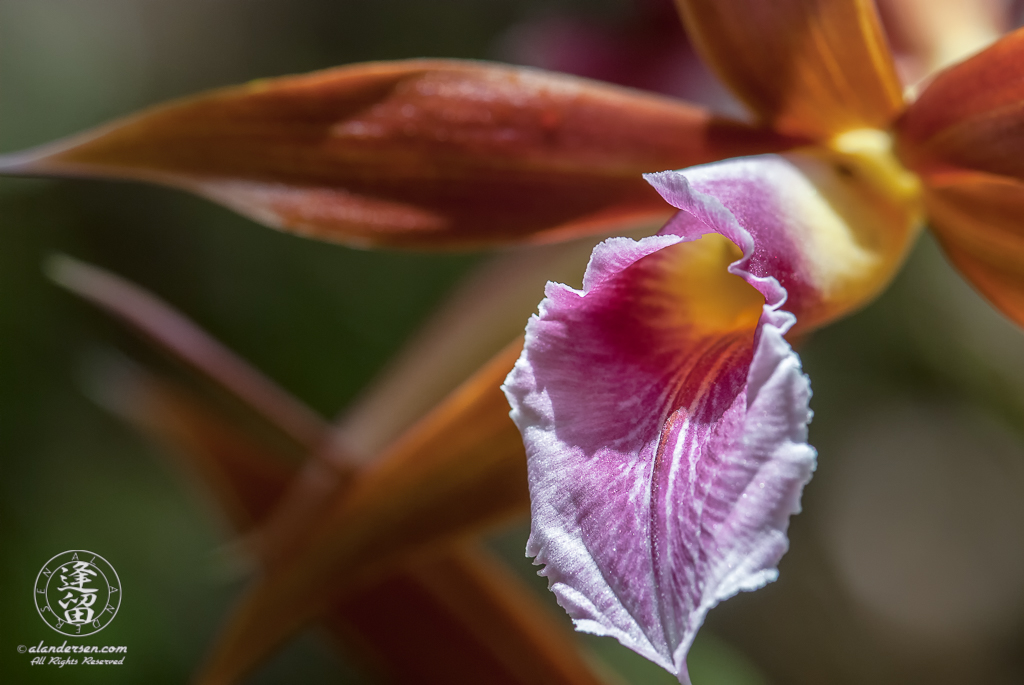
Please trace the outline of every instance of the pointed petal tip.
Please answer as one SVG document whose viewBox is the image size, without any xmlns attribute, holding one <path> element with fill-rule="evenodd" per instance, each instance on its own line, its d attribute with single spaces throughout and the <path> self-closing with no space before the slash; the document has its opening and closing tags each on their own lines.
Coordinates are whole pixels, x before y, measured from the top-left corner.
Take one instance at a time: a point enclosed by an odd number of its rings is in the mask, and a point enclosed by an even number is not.
<svg viewBox="0 0 1024 685">
<path fill-rule="evenodd" d="M 223 387 L 298 444 L 314 450 L 323 444 L 330 428 L 322 417 L 209 335 L 185 316 L 151 293 L 119 276 L 70 256 L 57 253 L 44 260 L 43 271 L 53 282 L 116 318 Z"/>
<path fill-rule="evenodd" d="M 74 283 L 81 274 L 85 273 L 91 268 L 87 264 L 64 253 L 51 253 L 42 260 L 41 269 L 44 275 L 52 282 L 69 290 L 74 290 Z"/>
<path fill-rule="evenodd" d="M 645 177 L 681 212 L 660 234 L 640 241 L 608 240 L 594 250 L 582 292 L 553 284 L 527 331 L 526 348 L 504 386 L 528 449 L 533 524 L 527 550 L 580 630 L 614 637 L 686 681 L 685 656 L 708 610 L 739 592 L 758 589 L 778 577 L 777 564 L 788 548 L 789 517 L 800 511 L 801 493 L 816 467 L 816 452 L 808 442 L 810 383 L 785 335 L 797 318 L 837 314 L 817 275 L 832 277 L 831 251 L 856 248 L 857 221 L 872 217 L 833 214 L 822 197 L 841 184 L 826 161 L 793 155 L 736 160 Z M 870 269 L 847 274 L 871 286 L 897 264 L 903 245 L 893 243 L 891 255 L 855 255 Z M 720 271 L 764 297 L 752 302 L 711 280 Z M 825 245 L 810 240 L 824 230 L 835 231 Z M 869 296 L 875 286 L 863 287 L 858 296 Z M 723 317 L 729 306 L 741 310 Z"/>
<path fill-rule="evenodd" d="M 95 134 L 79 135 L 8 153 L 0 153 L 0 176 L 21 177 L 74 175 L 73 171 L 61 169 L 53 161 L 63 152 L 84 142 Z"/>
<path fill-rule="evenodd" d="M 688 341 L 647 321 L 645 340 L 671 337 L 667 345 L 654 344 L 642 358 L 616 331 L 644 328 L 613 301 L 620 294 L 658 280 L 668 252 L 704 250 L 715 256 L 715 241 L 685 243 L 682 236 L 658 236 L 639 241 L 652 249 L 632 249 L 618 261 L 597 253 L 622 248 L 619 243 L 606 243 L 595 252 L 594 264 L 619 266 L 588 292 L 552 300 L 529 326 L 526 352 L 505 384 L 528 448 L 534 524 L 527 551 L 546 567 L 541 572 L 580 630 L 611 636 L 683 679 L 685 651 L 706 613 L 714 605 L 741 590 L 757 588 L 773 578 L 773 567 L 785 549 L 785 527 L 794 508 L 792 479 L 797 496 L 810 471 L 787 465 L 788 452 L 777 456 L 778 446 L 807 435 L 790 422 L 806 421 L 807 411 L 771 411 L 771 401 L 797 405 L 809 398 L 798 362 L 775 326 L 765 325 L 754 361 L 749 358 L 754 323 L 743 335 L 702 336 L 696 331 Z M 705 569 L 698 562 L 680 575 L 670 571 L 682 558 L 694 560 L 706 553 L 712 558 Z M 655 406 L 672 386 L 682 389 L 673 409 Z M 667 541 L 672 550 L 636 549 L 652 536 Z M 689 459 L 686 445 L 696 445 L 693 465 L 657 467 L 657 463 Z M 677 587 L 678 578 L 695 574 L 707 581 L 692 587 Z M 559 359 L 581 361 L 572 369 L 559 371 Z M 655 597 L 675 596 L 677 604 L 657 606 Z M 747 385 L 755 402 L 747 409 L 743 387 Z M 703 518 L 705 523 L 687 531 L 686 521 Z M 681 379 L 664 369 L 682 369 Z M 569 393 L 571 383 L 586 386 Z M 697 481 L 686 479 L 696 469 Z M 658 418 L 671 414 L 664 426 Z"/>
<path fill-rule="evenodd" d="M 0 154 L 0 175 L 16 176 L 29 174 L 33 161 L 38 160 L 38 155 L 32 151 L 17 152 Z"/>
</svg>

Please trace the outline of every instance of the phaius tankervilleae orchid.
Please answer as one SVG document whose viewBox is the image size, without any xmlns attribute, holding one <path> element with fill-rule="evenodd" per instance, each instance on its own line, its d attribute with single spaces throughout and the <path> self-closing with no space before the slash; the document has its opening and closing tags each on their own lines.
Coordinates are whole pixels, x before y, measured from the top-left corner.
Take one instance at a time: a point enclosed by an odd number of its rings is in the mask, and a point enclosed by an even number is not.
<svg viewBox="0 0 1024 685">
<path fill-rule="evenodd" d="M 135 178 L 195 191 L 273 226 L 357 245 L 419 247 L 481 246 L 511 241 L 549 242 L 643 225 L 679 210 L 659 234 L 641 239 L 611 238 L 595 248 L 580 291 L 551 283 L 504 388 L 526 447 L 533 527 L 527 549 L 580 629 L 613 637 L 687 681 L 686 654 L 708 610 L 723 599 L 771 580 L 787 546 L 786 527 L 814 467 L 815 451 L 807 444 L 810 386 L 786 337 L 801 336 L 864 305 L 892 279 L 927 215 L 954 264 L 1005 314 L 1024 323 L 1024 245 L 1017 222 L 1024 212 L 1021 108 L 1024 98 L 1024 31 L 1010 34 L 988 49 L 940 73 L 907 104 L 875 10 L 870 0 L 678 0 L 696 50 L 756 117 L 756 125 L 726 120 L 676 101 L 547 73 L 474 63 L 424 61 L 374 64 L 251 84 L 158 108 L 64 143 L 1 159 L 6 173 Z M 307 588 L 326 578 L 355 585 L 383 563 L 516 509 L 519 462 L 496 387 L 519 349 L 514 344 L 436 412 L 421 430 L 398 442 L 360 476 L 344 475 L 310 508 L 301 481 L 257 542 L 269 570 L 245 599 L 207 673 L 209 683 L 231 680 L 300 624 L 322 611 Z"/>
</svg>

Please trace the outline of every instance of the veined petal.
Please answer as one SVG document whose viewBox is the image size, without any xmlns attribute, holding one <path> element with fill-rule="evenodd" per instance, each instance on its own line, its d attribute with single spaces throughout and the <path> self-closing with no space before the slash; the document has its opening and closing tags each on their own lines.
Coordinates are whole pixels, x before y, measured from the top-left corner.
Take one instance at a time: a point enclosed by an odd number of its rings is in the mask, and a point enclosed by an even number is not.
<svg viewBox="0 0 1024 685">
<path fill-rule="evenodd" d="M 1024 29 L 1018 29 L 977 55 L 938 74 L 896 124 L 897 153 L 906 166 L 926 177 L 966 169 L 1024 179 Z"/>
<path fill-rule="evenodd" d="M 918 187 L 899 187 L 873 159 L 809 148 L 800 152 L 736 159 L 675 172 L 647 175 L 649 179 L 670 204 L 683 210 L 661 232 L 693 235 L 701 226 L 734 225 L 734 221 L 721 224 L 720 218 L 703 203 L 694 204 L 694 192 L 712 197 L 735 218 L 735 225 L 752 235 L 759 249 L 750 258 L 748 270 L 755 278 L 777 281 L 786 293 L 785 308 L 797 316 L 796 331 L 805 333 L 861 308 L 881 291 L 898 271 L 924 220 Z M 724 233 L 730 240 L 747 250 L 742 233 Z"/>
<path fill-rule="evenodd" d="M 976 173 L 957 173 L 938 179 L 926 189 L 925 199 L 931 226 L 951 261 L 968 280 L 1001 311 L 1019 325 L 1024 325 L 1024 224 L 1020 221 L 1024 213 L 1024 182 L 1016 179 Z"/>
<path fill-rule="evenodd" d="M 503 386 L 527 448 L 533 524 L 527 555 L 535 556 L 559 601 L 581 630 L 612 636 L 687 681 L 686 652 L 708 610 L 723 599 L 773 580 L 784 549 L 789 515 L 799 510 L 799 494 L 814 467 L 814 451 L 806 442 L 809 384 L 784 336 L 802 316 L 805 331 L 862 303 L 888 278 L 914 232 L 907 210 L 898 223 L 884 221 L 887 210 L 852 209 L 850 192 L 870 192 L 823 156 L 794 154 L 735 160 L 682 171 L 649 175 L 648 179 L 670 203 L 683 210 L 659 235 L 637 241 L 614 238 L 595 248 L 581 291 L 550 283 L 539 313 L 528 324 L 525 350 Z"/>
<path fill-rule="evenodd" d="M 872 0 L 676 0 L 694 45 L 716 73 L 763 121 L 784 132 L 824 139 L 847 130 L 861 128 L 886 128 L 902 107 L 901 87 Z"/>
<path fill-rule="evenodd" d="M 553 288 L 528 329 L 527 351 L 504 386 L 527 446 L 534 523 L 526 552 L 542 565 L 551 587 L 580 630 L 613 637 L 688 682 L 685 655 L 707 611 L 724 598 L 774 580 L 774 566 L 785 551 L 788 516 L 798 510 L 799 492 L 813 469 L 814 452 L 806 443 L 809 386 L 781 333 L 793 319 L 766 307 L 767 319 L 776 313 L 782 325 L 761 326 L 759 351 L 752 363 L 756 323 L 762 300 L 730 283 L 726 260 L 736 258 L 725 241 L 704 238 L 700 247 L 675 237 L 646 239 L 639 244 L 609 243 L 594 258 L 618 262 L 597 286 L 581 292 Z M 676 267 L 696 267 L 701 262 L 720 267 L 722 276 L 675 309 L 669 292 Z M 687 326 L 678 309 L 711 310 L 723 285 L 737 300 L 711 332 Z"/>
<path fill-rule="evenodd" d="M 351 244 L 414 247 L 474 246 L 517 240 L 552 241 L 666 218 L 667 207 L 640 178 L 641 173 L 793 146 L 794 141 L 768 131 L 724 120 L 674 100 L 586 80 L 524 68 L 455 61 L 406 61 L 357 65 L 307 75 L 260 81 L 157 107 L 70 140 L 25 153 L 0 157 L 0 173 L 108 177 L 153 181 L 196 192 L 270 226 Z"/>
</svg>

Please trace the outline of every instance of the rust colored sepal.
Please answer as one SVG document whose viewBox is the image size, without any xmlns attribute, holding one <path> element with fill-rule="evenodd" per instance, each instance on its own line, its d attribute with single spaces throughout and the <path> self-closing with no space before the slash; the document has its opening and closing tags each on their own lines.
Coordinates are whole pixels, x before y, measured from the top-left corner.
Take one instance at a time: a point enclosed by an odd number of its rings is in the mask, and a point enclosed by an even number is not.
<svg viewBox="0 0 1024 685">
<path fill-rule="evenodd" d="M 383 576 L 361 591 L 339 599 L 325 623 L 347 636 L 359 635 L 347 644 L 358 646 L 372 671 L 395 683 L 441 683 L 472 685 L 599 685 L 607 681 L 599 678 L 583 658 L 565 619 L 552 616 L 552 609 L 542 603 L 517 577 L 479 545 L 467 542 L 438 550 L 435 554 L 412 560 L 402 567 L 402 572 Z"/>
<path fill-rule="evenodd" d="M 457 541 L 411 557 L 397 553 L 378 567 L 381 573 L 321 608 L 321 621 L 344 647 L 358 649 L 367 665 L 392 682 L 433 682 L 443 673 L 445 682 L 469 685 L 484 681 L 504 685 L 596 685 L 600 682 L 580 655 L 570 632 L 556 621 L 523 585 L 472 543 Z M 126 363 L 105 366 L 94 390 L 106 405 L 170 446 L 239 532 L 265 524 L 294 485 L 295 475 L 317 472 L 318 468 L 298 470 L 292 459 L 252 435 L 192 391 Z M 94 267 L 63 256 L 49 263 L 50 274 L 60 283 L 143 333 L 159 346 L 216 379 L 227 351 L 179 313 L 137 286 Z M 503 436 L 503 422 L 514 433 L 505 402 L 482 423 L 472 401 L 481 395 L 497 397 L 499 378 L 488 378 L 475 388 L 453 396 L 448 406 L 436 410 L 434 423 L 416 428 L 389 453 L 413 461 L 419 448 L 436 467 L 438 452 L 445 448 L 445 434 L 461 416 L 471 423 L 465 433 L 485 441 L 489 435 Z M 496 453 L 487 455 L 487 444 L 449 443 L 463 456 L 485 455 L 465 468 L 474 482 L 498 486 L 445 504 L 454 511 L 475 496 L 477 509 L 511 504 L 511 511 L 523 510 L 526 494 L 525 480 L 521 441 L 514 432 L 515 448 L 499 439 Z M 255 371 L 233 356 L 229 368 L 243 371 L 220 378 L 222 385 L 242 402 L 250 405 Z M 275 411 L 256 411 L 286 433 L 293 412 L 279 410 L 282 403 L 326 426 L 313 412 L 278 388 Z M 331 454 L 323 450 L 322 430 L 298 432 L 293 437 L 311 454 L 307 466 L 327 468 Z M 344 499 L 354 473 L 349 467 L 334 494 L 336 504 Z M 301 549 L 311 559 L 324 552 L 314 544 Z M 246 655 L 255 664 L 270 653 L 266 650 Z M 490 480 L 478 470 L 496 466 L 497 477 Z M 261 375 L 256 387 L 273 387 Z M 249 545 L 246 550 L 260 555 L 262 548 Z M 304 538 L 292 530 L 292 544 Z M 388 492 L 383 492 L 380 503 L 387 506 Z M 437 479 L 424 478 L 426 484 L 438 485 Z M 344 566 L 332 575 L 345 576 Z M 484 413 L 495 404 L 484 402 Z"/>
<path fill-rule="evenodd" d="M 99 380 L 107 386 L 99 389 L 119 415 L 171 446 L 189 474 L 197 479 L 201 488 L 211 494 L 216 506 L 228 519 L 236 531 L 243 532 L 262 521 L 283 493 L 294 468 L 289 455 L 281 454 L 251 436 L 223 416 L 219 410 L 183 387 L 141 369 L 126 364 L 118 368 L 108 368 L 105 377 Z"/>
<path fill-rule="evenodd" d="M 500 685 L 597 685 L 601 682 L 581 656 L 572 634 L 518 579 L 473 542 L 459 542 L 402 561 L 324 607 L 320 621 L 343 650 L 387 682 L 440 682 L 468 685 L 484 682 Z M 194 473 L 239 531 L 263 519 L 276 506 L 294 470 L 283 456 L 275 454 L 234 426 L 214 408 L 179 386 L 132 366 L 120 369 L 105 393 L 117 395 L 119 413 L 173 447 L 189 471 Z"/>
<path fill-rule="evenodd" d="M 692 41 L 704 59 L 740 99 L 766 123 L 783 132 L 822 140 L 847 130 L 862 128 L 886 128 L 902 107 L 901 88 L 873 1 L 865 0 L 676 0 Z"/>
<path fill-rule="evenodd" d="M 780 150 L 802 142 L 715 116 L 683 102 L 564 75 L 486 63 L 435 60 L 370 63 L 298 76 L 258 81 L 159 106 L 82 135 L 35 150 L 0 157 L 0 173 L 19 175 L 109 177 L 157 182 L 198 193 L 270 226 L 358 246 L 431 247 L 475 247 L 515 241 L 545 242 L 662 220 L 672 211 L 640 177 L 641 173 L 683 167 L 738 155 Z"/>
<path fill-rule="evenodd" d="M 312 531 L 297 531 L 294 546 L 252 587 L 236 611 L 199 682 L 208 684 L 232 682 L 262 659 L 285 638 L 322 611 L 325 595 L 368 581 L 399 558 L 449 542 L 527 511 L 529 505 L 524 449 L 520 435 L 508 415 L 508 405 L 498 387 L 521 350 L 521 340 L 505 349 L 354 478 L 346 496 L 327 512 Z"/>
<path fill-rule="evenodd" d="M 1024 29 L 1018 29 L 975 56 L 938 74 L 896 124 L 896 150 L 903 163 L 926 178 L 965 169 L 1024 179 Z"/>
<path fill-rule="evenodd" d="M 1024 326 L 1024 224 L 1020 221 L 1024 213 L 1024 182 L 1016 179 L 985 174 L 960 172 L 937 177 L 926 190 L 925 200 L 934 231 L 950 260 L 970 283 L 1004 314 L 1019 325 Z"/>
</svg>

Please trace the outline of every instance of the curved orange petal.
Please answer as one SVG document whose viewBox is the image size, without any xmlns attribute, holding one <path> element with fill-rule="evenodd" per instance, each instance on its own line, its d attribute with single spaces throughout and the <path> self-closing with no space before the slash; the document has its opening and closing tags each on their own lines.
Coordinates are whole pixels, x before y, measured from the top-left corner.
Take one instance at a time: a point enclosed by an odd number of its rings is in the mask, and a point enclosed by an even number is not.
<svg viewBox="0 0 1024 685">
<path fill-rule="evenodd" d="M 522 246 L 501 251 L 467 277 L 384 370 L 337 421 L 326 449 L 319 449 L 294 478 L 285 496 L 252 541 L 268 559 L 293 542 L 297 531 L 306 530 L 338 496 L 338 489 L 349 486 L 344 467 L 365 465 L 501 349 L 522 335 L 524 323 L 535 309 L 548 279 L 572 281 L 581 277 L 596 239 L 591 237 L 549 245 Z"/>
<path fill-rule="evenodd" d="M 341 599 L 328 624 L 356 630 L 363 639 L 355 643 L 366 648 L 363 656 L 376 657 L 378 674 L 392 676 L 385 682 L 508 685 L 600 685 L 607 681 L 598 677 L 585 661 L 571 632 L 552 615 L 552 610 L 505 567 L 478 545 L 463 543 L 405 565 L 403 572 L 374 581 L 371 591 L 363 591 Z"/>
<path fill-rule="evenodd" d="M 569 631 L 558 624 L 523 585 L 473 544 L 458 542 L 423 558 L 404 559 L 326 608 L 321 620 L 347 648 L 357 647 L 369 664 L 396 682 L 427 682 L 442 676 L 450 683 L 490 682 L 513 685 L 543 682 L 555 685 L 597 685 L 598 680 L 582 658 Z M 239 532 L 249 530 L 257 523 L 265 527 L 306 469 L 298 469 L 290 448 L 284 452 L 244 428 L 226 413 L 193 392 L 124 362 L 105 366 L 94 388 L 106 406 L 172 446 Z M 320 431 L 290 431 L 292 413 L 279 410 L 294 404 L 312 417 L 316 415 L 265 379 L 252 383 L 255 372 L 163 302 L 132 284 L 98 268 L 63 256 L 49 262 L 49 272 L 59 283 L 142 332 L 175 356 L 220 381 L 240 401 L 251 406 L 274 426 L 291 435 L 311 455 L 306 464 L 325 465 L 324 436 L 328 426 L 319 418 Z M 252 387 L 273 389 L 279 401 L 269 405 L 253 402 Z M 230 368 L 244 372 L 225 375 L 210 360 L 220 360 L 231 356 Z M 498 459 L 498 492 L 506 492 L 507 471 Z M 430 451 L 431 441 L 415 440 L 406 449 L 422 446 Z M 340 474 L 351 484 L 352 469 Z M 333 504 L 345 497 L 338 487 Z M 317 555 L 315 546 L 305 552 Z"/>
<path fill-rule="evenodd" d="M 503 685 L 596 685 L 600 682 L 583 659 L 570 631 L 557 622 L 526 586 L 476 544 L 459 542 L 428 556 L 406 560 L 326 607 L 321 621 L 345 649 L 358 651 L 353 656 L 393 682 L 431 682 L 441 679 L 450 684 L 487 682 Z M 116 396 L 118 412 L 177 449 L 189 470 L 195 472 L 239 531 L 261 521 L 278 502 L 295 468 L 293 463 L 243 432 L 212 406 L 172 383 L 131 366 L 117 369 L 105 394 Z"/>
<path fill-rule="evenodd" d="M 923 175 L 941 174 L 961 168 L 1024 179 L 1024 29 L 1018 29 L 977 55 L 939 74 L 896 123 L 897 152 L 905 165 Z"/>
<path fill-rule="evenodd" d="M 517 240 L 550 241 L 668 217 L 669 209 L 639 174 L 791 146 L 794 142 L 771 132 L 716 118 L 705 111 L 664 97 L 530 69 L 460 61 L 404 61 L 358 65 L 220 90 L 155 108 L 59 144 L 0 158 L 0 173 L 108 177 L 154 181 L 196 192 L 270 226 L 351 244 L 414 247 L 475 246 Z"/>
<path fill-rule="evenodd" d="M 926 189 L 925 198 L 933 229 L 950 260 L 976 289 L 1008 317 L 1020 325 L 1024 325 L 1024 222 L 1024 181 L 972 172 L 946 175 Z"/>
<path fill-rule="evenodd" d="M 901 89 L 873 2 L 863 0 L 676 0 L 690 36 L 701 55 L 737 96 L 761 118 L 779 131 L 824 139 L 847 130 L 859 128 L 886 128 L 902 107 Z"/>
<path fill-rule="evenodd" d="M 120 415 L 174 448 L 187 470 L 197 477 L 203 489 L 209 491 L 219 508 L 237 531 L 244 531 L 261 522 L 283 493 L 294 468 L 287 455 L 282 454 L 235 425 L 209 403 L 174 383 L 125 364 L 125 368 L 114 369 L 102 381 L 105 385 L 101 390 Z"/>
<path fill-rule="evenodd" d="M 297 531 L 292 544 L 241 602 L 200 683 L 228 683 L 260 661 L 266 653 L 321 610 L 326 590 L 347 588 L 373 577 L 374 571 L 408 553 L 445 543 L 529 509 L 524 450 L 521 436 L 508 415 L 508 405 L 498 386 L 521 351 L 522 340 L 508 347 L 353 479 L 349 492 L 306 531 Z"/>
</svg>

